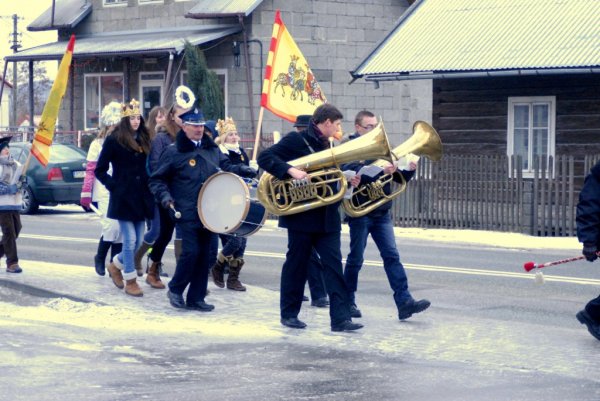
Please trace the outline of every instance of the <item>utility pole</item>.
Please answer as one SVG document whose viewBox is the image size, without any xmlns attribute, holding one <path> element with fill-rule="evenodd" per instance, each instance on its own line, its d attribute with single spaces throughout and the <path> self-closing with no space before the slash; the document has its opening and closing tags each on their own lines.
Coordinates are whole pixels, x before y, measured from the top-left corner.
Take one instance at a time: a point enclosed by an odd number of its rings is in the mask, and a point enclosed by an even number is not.
<svg viewBox="0 0 600 401">
<path fill-rule="evenodd" d="M 17 82 L 17 63 L 15 60 L 13 63 L 13 79 L 12 102 L 12 111 L 10 121 L 10 125 L 15 128 L 17 124 L 17 93 L 18 89 Z M 18 32 L 18 20 L 19 18 L 17 14 L 12 14 L 13 24 L 12 43 L 11 48 L 15 54 L 21 46 L 19 38 L 21 36 Z M 33 115 L 29 118 L 33 121 Z M 31 125 L 33 125 L 32 121 L 30 121 Z"/>
</svg>

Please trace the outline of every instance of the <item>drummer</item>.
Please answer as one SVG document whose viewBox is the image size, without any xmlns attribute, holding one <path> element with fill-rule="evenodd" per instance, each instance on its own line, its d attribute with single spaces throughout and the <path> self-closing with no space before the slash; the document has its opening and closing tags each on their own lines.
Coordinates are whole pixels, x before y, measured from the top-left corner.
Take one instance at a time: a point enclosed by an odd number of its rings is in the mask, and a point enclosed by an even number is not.
<svg viewBox="0 0 600 401">
<path fill-rule="evenodd" d="M 211 274 L 215 285 L 221 288 L 225 287 L 224 275 L 226 264 L 229 264 L 229 272 L 226 284 L 227 289 L 238 291 L 246 291 L 246 287 L 239 281 L 239 274 L 245 262 L 243 258 L 247 240 L 245 237 L 235 236 L 223 234 L 219 234 L 223 248 L 218 254 L 217 259 L 211 270 Z M 218 136 L 215 141 L 218 145 L 222 153 L 227 156 L 233 165 L 244 165 L 249 166 L 249 157 L 239 143 L 240 138 L 234 121 L 230 116 L 224 120 L 218 119 L 216 126 Z"/>
<path fill-rule="evenodd" d="M 176 308 L 185 308 L 205 312 L 213 311 L 214 306 L 205 302 L 208 276 L 211 232 L 206 229 L 200 221 L 197 209 L 197 200 L 200 189 L 206 180 L 220 169 L 234 173 L 243 177 L 254 178 L 258 172 L 244 164 L 233 165 L 208 135 L 204 135 L 205 120 L 202 112 L 198 106 L 194 106 L 188 111 L 180 115 L 179 127 L 174 146 L 168 147 L 162 154 L 157 168 L 152 175 L 149 183 L 152 193 L 163 208 L 170 210 L 173 218 L 177 217 L 177 222 L 182 238 L 182 253 L 177 263 L 174 275 L 168 285 L 169 289 L 167 295 L 171 305 Z M 183 295 L 186 288 L 188 289 L 185 301 Z"/>
</svg>

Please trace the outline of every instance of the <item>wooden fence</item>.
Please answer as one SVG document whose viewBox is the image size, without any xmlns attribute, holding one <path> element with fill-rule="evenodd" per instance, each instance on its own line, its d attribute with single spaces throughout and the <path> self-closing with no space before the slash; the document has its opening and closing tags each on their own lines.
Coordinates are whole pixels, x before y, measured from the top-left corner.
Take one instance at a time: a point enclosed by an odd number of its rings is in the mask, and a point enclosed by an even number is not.
<svg viewBox="0 0 600 401">
<path fill-rule="evenodd" d="M 395 199 L 392 211 L 395 225 L 406 227 L 458 228 L 516 232 L 542 236 L 575 236 L 575 213 L 578 196 L 584 177 L 599 157 L 590 155 L 578 157 L 570 156 L 558 156 L 554 158 L 536 158 L 533 162 L 533 177 L 523 177 L 523 161 L 519 158 L 510 159 L 506 156 L 445 155 L 441 161 L 434 163 L 421 158 L 416 175 L 408 184 L 405 191 Z"/>
</svg>

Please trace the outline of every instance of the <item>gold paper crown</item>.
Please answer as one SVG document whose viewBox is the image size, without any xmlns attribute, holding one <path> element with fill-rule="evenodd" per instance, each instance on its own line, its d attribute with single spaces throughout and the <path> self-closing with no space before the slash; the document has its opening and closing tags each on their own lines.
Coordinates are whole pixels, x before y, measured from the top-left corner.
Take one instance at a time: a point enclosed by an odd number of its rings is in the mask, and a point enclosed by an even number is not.
<svg viewBox="0 0 600 401">
<path fill-rule="evenodd" d="M 121 104 L 121 118 L 122 118 L 141 115 L 140 109 L 139 106 L 140 102 L 134 99 L 133 99 L 127 104 L 125 103 Z"/>
<path fill-rule="evenodd" d="M 226 117 L 226 120 L 218 119 L 216 126 L 216 128 L 219 134 L 219 137 L 223 139 L 224 140 L 229 133 L 233 132 L 237 132 L 237 128 L 234 121 L 231 117 Z"/>
</svg>

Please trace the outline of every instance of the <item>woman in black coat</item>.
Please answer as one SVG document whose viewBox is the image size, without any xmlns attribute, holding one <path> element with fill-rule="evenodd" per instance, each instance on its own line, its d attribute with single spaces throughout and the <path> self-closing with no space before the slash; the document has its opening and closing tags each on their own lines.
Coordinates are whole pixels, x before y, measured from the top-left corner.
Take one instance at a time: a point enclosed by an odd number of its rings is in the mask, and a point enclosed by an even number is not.
<svg viewBox="0 0 600 401">
<path fill-rule="evenodd" d="M 108 217 L 117 220 L 123 236 L 123 248 L 121 253 L 114 258 L 108 269 L 114 284 L 119 288 L 125 288 L 126 294 L 134 296 L 142 296 L 143 292 L 136 282 L 136 272 L 134 262 L 134 254 L 143 239 L 145 220 L 153 216 L 153 199 L 148 187 L 148 176 L 146 168 L 146 162 L 150 147 L 150 137 L 140 113 L 139 102 L 133 100 L 128 104 L 123 106 L 121 122 L 113 134 L 105 140 L 95 171 L 95 175 L 110 192 L 110 200 L 108 210 Z M 112 173 L 108 172 L 112 167 Z"/>
</svg>

